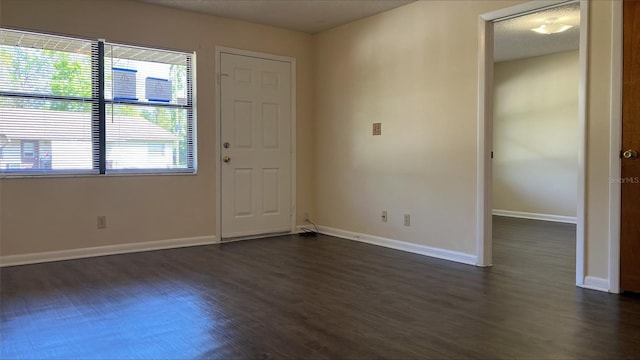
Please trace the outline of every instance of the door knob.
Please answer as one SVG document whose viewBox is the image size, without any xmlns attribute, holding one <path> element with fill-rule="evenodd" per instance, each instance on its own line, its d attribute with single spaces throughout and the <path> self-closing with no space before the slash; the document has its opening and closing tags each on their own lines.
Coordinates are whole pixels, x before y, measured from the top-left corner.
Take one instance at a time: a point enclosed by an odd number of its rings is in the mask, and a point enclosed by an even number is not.
<svg viewBox="0 0 640 360">
<path fill-rule="evenodd" d="M 229 156 L 225 156 L 224 155 L 223 160 L 225 163 L 229 163 L 231 159 Z"/>
<path fill-rule="evenodd" d="M 623 154 L 622 153 L 623 158 L 632 160 L 637 158 L 638 156 L 638 155 L 637 151 L 631 149 L 624 151 Z"/>
</svg>

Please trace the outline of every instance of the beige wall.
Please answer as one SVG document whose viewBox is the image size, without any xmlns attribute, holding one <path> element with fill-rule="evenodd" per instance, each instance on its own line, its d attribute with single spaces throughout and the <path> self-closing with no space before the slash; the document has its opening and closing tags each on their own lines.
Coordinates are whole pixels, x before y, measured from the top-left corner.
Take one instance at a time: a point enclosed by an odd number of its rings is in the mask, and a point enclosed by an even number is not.
<svg viewBox="0 0 640 360">
<path fill-rule="evenodd" d="M 494 70 L 493 208 L 501 210 L 572 217 L 576 217 L 578 170 L 578 107 L 579 55 L 578 50 L 520 60 L 495 63 Z"/>
<path fill-rule="evenodd" d="M 478 15 L 489 11 L 509 6 L 515 3 L 479 1 L 420 1 L 322 33 L 317 38 L 316 71 L 316 208 L 319 223 L 336 228 L 472 254 L 476 254 L 476 185 L 478 58 Z M 371 136 L 372 122 L 382 122 L 382 136 Z M 412 215 L 412 226 L 404 227 L 402 217 L 405 212 Z M 380 211 L 388 210 L 388 223 L 380 222 Z"/>
<path fill-rule="evenodd" d="M 316 135 L 316 210 L 319 223 L 327 226 L 472 254 L 476 254 L 476 235 L 478 40 L 478 18 L 480 14 L 515 5 L 520 2 L 490 1 L 420 1 L 322 33 L 317 36 L 316 57 L 315 127 Z M 608 150 L 610 111 L 611 1 L 590 1 L 589 59 L 587 179 L 586 276 L 608 278 Z M 382 122 L 382 136 L 371 137 L 371 122 Z M 412 212 L 413 226 L 404 228 L 401 219 L 404 212 Z M 380 222 L 381 209 L 389 210 L 389 223 Z"/>
<path fill-rule="evenodd" d="M 197 52 L 198 136 L 198 176 L 143 176 L 56 178 L 2 179 L 1 230 L 2 241 L 0 251 L 3 256 L 18 254 L 211 235 L 215 235 L 215 133 L 215 46 L 219 45 L 293 57 L 297 58 L 297 181 L 298 219 L 302 222 L 302 211 L 313 208 L 311 185 L 313 152 L 311 139 L 313 39 L 310 35 L 124 0 L 2 0 L 1 9 L 1 26 L 103 39 L 110 41 Z M 96 230 L 96 215 L 107 215 L 108 229 Z"/>
</svg>

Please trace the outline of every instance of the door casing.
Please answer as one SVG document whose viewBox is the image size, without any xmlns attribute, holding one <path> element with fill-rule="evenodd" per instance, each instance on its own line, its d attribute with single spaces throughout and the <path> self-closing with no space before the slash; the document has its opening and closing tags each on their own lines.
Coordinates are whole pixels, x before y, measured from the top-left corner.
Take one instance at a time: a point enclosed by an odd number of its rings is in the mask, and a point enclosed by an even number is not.
<svg viewBox="0 0 640 360">
<path fill-rule="evenodd" d="M 221 134 L 221 101 L 220 96 L 221 92 L 220 71 L 221 57 L 223 53 L 238 55 L 271 60 L 287 62 L 291 64 L 291 169 L 291 216 L 290 231 L 295 233 L 296 225 L 296 128 L 296 58 L 233 48 L 220 46 L 216 46 L 215 51 L 215 76 L 216 90 L 215 95 L 216 117 L 215 124 L 216 138 L 215 149 L 216 213 L 215 215 L 216 237 L 219 242 L 222 241 L 222 191 L 221 174 L 222 168 L 221 151 L 220 147 L 222 143 Z M 252 236 L 246 238 L 255 238 L 261 236 Z"/>
<path fill-rule="evenodd" d="M 480 15 L 478 24 L 479 42 L 478 70 L 479 75 L 478 100 L 478 123 L 477 176 L 478 180 L 477 189 L 477 236 L 476 240 L 478 266 L 492 266 L 492 164 L 491 155 L 493 144 L 493 40 L 493 22 L 499 19 L 522 15 L 550 7 L 571 3 L 577 1 L 557 0 L 547 0 L 545 1 L 534 1 L 494 11 Z M 578 169 L 576 231 L 576 285 L 585 287 L 585 251 L 584 247 L 585 219 L 585 213 L 586 145 L 586 125 L 587 63 L 588 5 L 584 0 L 581 4 L 579 63 L 580 70 L 579 89 L 579 130 Z"/>
<path fill-rule="evenodd" d="M 612 20 L 611 97 L 610 150 L 610 157 L 609 179 L 618 179 L 621 175 L 621 166 L 620 151 L 622 147 L 622 99 L 623 77 L 623 1 L 613 1 L 612 6 Z M 609 181 L 609 287 L 609 291 L 613 293 L 620 293 L 620 232 L 621 210 L 621 183 L 617 181 Z"/>
</svg>

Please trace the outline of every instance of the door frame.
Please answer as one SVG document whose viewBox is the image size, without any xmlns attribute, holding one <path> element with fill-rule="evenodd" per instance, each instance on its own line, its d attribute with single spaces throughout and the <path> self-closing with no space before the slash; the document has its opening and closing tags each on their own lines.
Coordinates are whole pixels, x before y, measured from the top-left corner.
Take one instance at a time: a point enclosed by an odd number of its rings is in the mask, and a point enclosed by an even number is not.
<svg viewBox="0 0 640 360">
<path fill-rule="evenodd" d="M 586 175 L 586 141 L 587 129 L 586 108 L 588 73 L 587 61 L 588 49 L 588 2 L 577 0 L 547 0 L 543 1 L 531 1 L 526 3 L 481 14 L 478 21 L 478 32 L 479 36 L 478 51 L 478 123 L 477 176 L 478 180 L 477 189 L 477 235 L 476 242 L 477 266 L 492 266 L 492 189 L 493 183 L 491 154 L 493 145 L 493 51 L 494 47 L 493 22 L 498 19 L 523 15 L 546 8 L 558 6 L 580 1 L 580 15 L 579 79 L 578 152 L 577 211 L 576 216 L 576 286 L 585 286 L 585 205 L 586 189 L 585 185 Z"/>
<path fill-rule="evenodd" d="M 215 227 L 216 236 L 218 242 L 222 242 L 222 178 L 221 174 L 222 170 L 222 163 L 220 158 L 222 141 L 221 136 L 221 92 L 220 71 L 221 57 L 223 53 L 235 55 L 239 55 L 263 59 L 286 62 L 290 64 L 291 78 L 291 119 L 290 123 L 291 131 L 291 149 L 290 153 L 291 157 L 291 192 L 290 196 L 291 200 L 290 209 L 290 232 L 294 234 L 296 227 L 296 153 L 297 149 L 296 142 L 296 59 L 291 57 L 239 49 L 221 46 L 215 46 L 215 106 L 216 110 L 215 127 L 215 148 L 214 152 L 215 160 L 216 204 Z M 261 237 L 258 235 L 247 238 Z"/>
<path fill-rule="evenodd" d="M 623 69 L 623 1 L 613 1 L 612 6 L 612 27 L 611 50 L 612 54 L 611 63 L 611 106 L 610 140 L 609 197 L 609 291 L 613 293 L 620 293 L 620 233 L 621 211 L 621 182 L 615 180 L 620 179 L 622 174 L 620 154 L 622 147 L 622 109 Z"/>
</svg>

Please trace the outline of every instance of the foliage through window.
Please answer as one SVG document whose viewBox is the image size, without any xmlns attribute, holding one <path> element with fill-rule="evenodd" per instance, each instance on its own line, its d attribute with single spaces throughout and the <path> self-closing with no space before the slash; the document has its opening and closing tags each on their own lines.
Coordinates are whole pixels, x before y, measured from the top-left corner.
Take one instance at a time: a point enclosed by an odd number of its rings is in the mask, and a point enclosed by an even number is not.
<svg viewBox="0 0 640 360">
<path fill-rule="evenodd" d="M 193 54 L 16 31 L 0 29 L 0 174 L 100 173 L 133 172 L 195 172 L 193 84 Z"/>
</svg>

